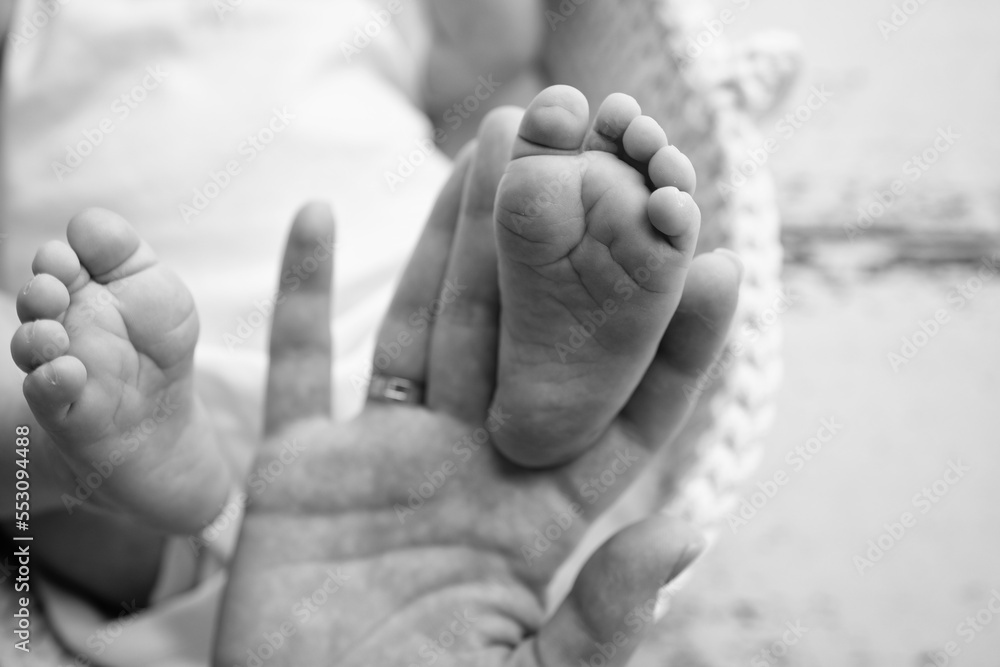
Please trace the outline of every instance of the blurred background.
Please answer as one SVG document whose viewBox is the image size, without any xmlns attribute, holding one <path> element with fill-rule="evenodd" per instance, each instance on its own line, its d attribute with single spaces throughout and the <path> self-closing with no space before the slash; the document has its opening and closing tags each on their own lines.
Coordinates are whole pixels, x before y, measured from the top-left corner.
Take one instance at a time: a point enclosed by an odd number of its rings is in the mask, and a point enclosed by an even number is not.
<svg viewBox="0 0 1000 667">
<path fill-rule="evenodd" d="M 690 0 L 701 9 L 694 30 L 720 30 L 733 42 L 770 30 L 785 30 L 801 38 L 804 71 L 779 112 L 761 120 L 762 136 L 777 142 L 766 163 L 774 174 L 783 222 L 784 278 L 789 309 L 783 315 L 785 377 L 763 460 L 740 492 L 740 502 L 686 586 L 674 600 L 668 622 L 632 662 L 635 667 L 801 666 L 806 667 L 1000 667 L 1000 234 L 1000 39 L 1000 3 L 995 0 Z M 449 136 L 456 141 L 475 127 L 468 122 Z M 386 153 L 394 169 L 404 147 Z M 380 177 L 375 179 L 380 202 L 385 193 Z"/>
<path fill-rule="evenodd" d="M 764 460 L 742 491 L 743 516 L 723 526 L 718 542 L 674 604 L 668 629 L 632 664 L 707 667 L 739 665 L 997 667 L 1000 663 L 1000 283 L 1000 243 L 1000 135 L 995 126 L 1000 114 L 1000 4 L 990 0 L 849 0 L 833 3 L 780 0 L 723 0 L 707 4 L 709 20 L 728 8 L 735 17 L 724 31 L 734 41 L 772 28 L 790 31 L 801 37 L 806 69 L 779 115 L 763 120 L 763 136 L 779 138 L 779 148 L 768 159 L 778 184 L 786 259 L 784 280 L 794 306 L 783 316 L 785 378 Z M 784 114 L 807 102 L 812 89 L 825 89 L 830 97 L 787 139 L 775 127 Z"/>
</svg>

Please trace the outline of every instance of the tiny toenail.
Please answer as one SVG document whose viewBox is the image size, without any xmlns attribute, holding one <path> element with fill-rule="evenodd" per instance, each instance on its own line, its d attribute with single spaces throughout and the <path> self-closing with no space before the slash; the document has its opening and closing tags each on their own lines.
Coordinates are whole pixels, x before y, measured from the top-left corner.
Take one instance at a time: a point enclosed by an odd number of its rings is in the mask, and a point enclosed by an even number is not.
<svg viewBox="0 0 1000 667">
<path fill-rule="evenodd" d="M 41 368 L 41 372 L 44 379 L 52 385 L 57 385 L 58 381 L 58 377 L 52 368 L 51 364 L 47 364 Z"/>
<path fill-rule="evenodd" d="M 25 285 L 22 293 L 23 295 L 27 295 L 28 294 L 33 283 L 36 277 L 32 277 Z"/>
<path fill-rule="evenodd" d="M 36 322 L 32 321 L 26 326 L 25 331 L 25 335 L 26 341 L 30 343 L 33 340 L 35 331 Z"/>
</svg>

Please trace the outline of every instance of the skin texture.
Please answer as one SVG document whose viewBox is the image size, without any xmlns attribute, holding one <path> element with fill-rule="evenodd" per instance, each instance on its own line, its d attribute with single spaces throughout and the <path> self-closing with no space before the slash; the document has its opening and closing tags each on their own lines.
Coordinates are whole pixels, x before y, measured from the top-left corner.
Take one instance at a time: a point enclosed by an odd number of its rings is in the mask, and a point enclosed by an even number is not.
<svg viewBox="0 0 1000 667">
<path fill-rule="evenodd" d="M 103 478 L 89 500 L 136 517 L 151 528 L 182 533 L 196 531 L 210 521 L 230 490 L 228 470 L 207 412 L 195 395 L 193 359 L 199 321 L 189 291 L 125 220 L 107 210 L 89 209 L 75 216 L 66 227 L 69 244 L 53 241 L 39 248 L 32 264 L 35 275 L 18 294 L 17 311 L 23 324 L 14 334 L 11 345 L 13 360 L 28 374 L 22 387 L 30 409 L 80 479 L 100 471 Z"/>
<path fill-rule="evenodd" d="M 39 428 L 32 415 L 28 414 L 19 389 L 7 393 L 5 388 L 1 423 L 31 424 L 34 440 L 34 470 L 41 473 L 33 488 L 33 506 L 38 522 L 46 522 L 40 510 L 53 510 L 52 532 L 65 537 L 71 528 L 83 535 L 101 534 L 107 538 L 86 543 L 73 540 L 75 551 L 71 554 L 61 547 L 56 548 L 52 556 L 57 569 L 66 569 L 68 577 L 115 608 L 118 600 L 126 600 L 142 595 L 148 588 L 159 562 L 159 544 L 162 538 L 160 531 L 149 531 L 148 538 L 131 522 L 122 520 L 121 515 L 88 515 L 77 524 L 64 515 L 64 507 L 58 496 L 75 488 L 74 471 L 67 466 L 46 434 Z M 532 38 L 502 55 L 502 69 L 476 66 L 478 70 L 500 71 L 505 82 L 502 93 L 490 99 L 488 106 L 510 99 L 528 99 L 539 87 L 534 76 L 524 77 L 522 69 L 535 69 L 524 65 L 523 58 L 534 61 L 537 55 L 537 31 L 517 28 L 512 32 Z M 470 35 L 464 25 L 458 24 L 454 34 L 461 47 L 483 46 L 482 35 Z M 534 3 L 519 3 L 507 12 L 514 20 L 525 15 L 536 16 Z M 462 134 L 474 128 L 477 123 L 471 120 L 449 134 L 450 144 L 460 145 Z M 460 97 L 465 97 L 478 78 L 478 72 L 471 72 L 474 76 L 461 86 Z M 126 581 L 121 574 L 127 568 L 136 569 L 136 576 Z M 268 408 L 269 412 L 281 412 L 279 401 L 274 398 Z M 441 107 L 433 116 L 437 121 L 450 104 Z M 6 17 L 12 3 L 0 3 Z M 497 43 L 511 45 L 511 40 L 505 36 Z M 116 499 L 109 499 L 105 506 L 118 506 Z M 119 545 L 113 538 L 116 534 L 125 536 Z M 497 31 L 489 30 L 485 36 L 495 38 Z M 199 518 L 191 523 L 199 528 L 203 522 Z M 290 396 L 293 388 L 289 385 L 283 395 Z M 0 463 L 1 472 L 9 462 L 3 459 Z M 102 545 L 111 545 L 113 549 L 101 551 Z M 456 28 L 455 23 L 448 23 L 449 30 Z M 51 474 L 41 474 L 42 469 L 51 470 Z M 468 58 L 459 58 L 460 62 L 468 63 Z M 4 474 L 4 479 L 12 479 L 11 475 Z M 519 54 L 511 60 L 510 53 Z M 523 91 L 531 91 L 525 98 Z"/>
<path fill-rule="evenodd" d="M 491 433 L 503 428 L 504 415 L 488 410 L 495 386 L 499 296 L 492 225 L 493 198 L 514 137 L 504 111 L 486 119 L 477 148 L 463 152 L 418 245 L 381 330 L 379 343 L 404 342 L 380 369 L 386 374 L 427 383 L 425 406 L 372 402 L 351 422 L 336 424 L 329 420 L 329 320 L 331 263 L 316 271 L 300 289 L 288 293 L 273 317 L 268 402 L 293 392 L 302 400 L 282 400 L 280 409 L 268 410 L 265 441 L 256 466 L 272 470 L 271 482 L 246 494 L 246 516 L 221 616 L 215 665 L 249 664 L 256 656 L 271 665 L 402 665 L 435 663 L 445 665 L 565 665 L 589 660 L 602 648 L 615 653 L 605 664 L 623 666 L 653 622 L 647 610 L 659 587 L 686 567 L 702 547 L 700 538 L 664 517 L 651 518 L 625 529 L 600 548 L 584 567 L 569 598 L 546 620 L 544 589 L 596 517 L 629 486 L 658 448 L 666 447 L 690 410 L 682 388 L 711 362 L 725 337 L 741 270 L 729 257 L 717 254 L 695 261 L 691 275 L 706 278 L 684 296 L 657 354 L 632 398 L 594 446 L 561 466 L 528 471 L 504 458 L 492 444 Z M 284 262 L 291 267 L 301 251 L 331 232 L 332 220 L 324 206 L 304 208 L 293 226 Z M 464 286 L 439 316 L 417 327 L 410 316 L 446 293 L 449 283 Z M 611 470 L 618 480 L 595 498 L 586 492 L 586 481 Z"/>
<path fill-rule="evenodd" d="M 668 144 L 666 135 L 653 119 L 642 115 L 637 101 L 626 95 L 609 95 L 591 121 L 587 99 L 571 86 L 553 86 L 541 92 L 526 110 L 497 195 L 496 222 L 502 314 L 496 406 L 504 406 L 512 413 L 510 427 L 496 432 L 496 443 L 507 457 L 525 466 L 546 467 L 570 460 L 596 442 L 640 382 L 679 303 L 698 236 L 700 213 L 692 198 L 694 171 L 687 159 Z M 691 191 L 676 188 L 679 182 Z"/>
</svg>

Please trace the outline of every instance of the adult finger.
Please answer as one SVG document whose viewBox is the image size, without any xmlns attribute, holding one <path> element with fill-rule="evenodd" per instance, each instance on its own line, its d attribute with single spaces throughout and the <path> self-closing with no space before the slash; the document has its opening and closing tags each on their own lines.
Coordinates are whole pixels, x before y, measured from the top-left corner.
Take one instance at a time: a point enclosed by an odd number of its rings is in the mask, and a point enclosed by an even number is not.
<svg viewBox="0 0 1000 667">
<path fill-rule="evenodd" d="M 594 520 L 631 487 L 641 472 L 655 466 L 651 473 L 659 478 L 674 474 L 673 464 L 684 457 L 667 446 L 685 424 L 697 402 L 699 391 L 727 337 L 736 306 L 742 267 L 737 258 L 727 251 L 699 256 L 692 264 L 678 308 L 663 337 L 656 356 L 620 416 L 595 447 L 559 469 L 555 476 L 559 485 L 571 500 L 580 504 L 585 516 Z"/>
<path fill-rule="evenodd" d="M 421 383 L 426 382 L 430 341 L 435 321 L 442 307 L 438 301 L 452 248 L 460 208 L 463 186 L 474 152 L 474 145 L 470 144 L 458 154 L 454 170 L 439 196 L 407 266 L 378 333 L 373 368 L 373 372 Z"/>
<path fill-rule="evenodd" d="M 428 369 L 428 406 L 443 409 L 460 418 L 484 419 L 495 385 L 500 302 L 494 223 L 494 205 L 499 184 L 510 158 L 523 110 L 515 107 L 504 107 L 491 111 L 480 126 L 476 152 L 466 179 L 452 252 L 439 298 L 445 305 L 435 325 L 431 346 L 431 362 Z"/>
<path fill-rule="evenodd" d="M 332 347 L 330 321 L 332 295 L 333 251 L 335 228 L 331 210 L 326 203 L 309 203 L 299 211 L 291 227 L 283 259 L 270 337 L 270 358 L 265 403 L 265 433 L 269 434 L 295 421 L 312 417 L 328 417 L 331 412 L 331 379 Z"/>
<path fill-rule="evenodd" d="M 691 266 L 679 306 L 662 339 L 657 354 L 622 414 L 648 446 L 656 448 L 669 441 L 683 425 L 703 389 L 705 376 L 710 370 L 726 340 L 737 305 L 739 288 L 743 269 L 739 258 L 731 251 L 717 251 L 697 257 Z"/>
<path fill-rule="evenodd" d="M 686 525 L 660 514 L 623 529 L 598 549 L 581 571 L 572 590 L 551 618 L 533 638 L 518 648 L 512 664 L 518 667 L 555 667 L 564 665 L 601 664 L 610 667 L 624 667 L 663 613 L 667 597 L 660 590 L 683 572 L 704 549 L 704 540 Z"/>
</svg>

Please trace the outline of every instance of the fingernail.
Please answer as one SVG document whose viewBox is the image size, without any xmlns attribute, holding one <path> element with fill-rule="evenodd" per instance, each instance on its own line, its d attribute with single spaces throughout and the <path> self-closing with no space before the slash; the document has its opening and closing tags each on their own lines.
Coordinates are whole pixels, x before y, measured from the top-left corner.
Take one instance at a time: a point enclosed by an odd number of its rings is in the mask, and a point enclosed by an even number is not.
<svg viewBox="0 0 1000 667">
<path fill-rule="evenodd" d="M 671 571 L 660 586 L 667 586 L 677 577 L 690 567 L 690 566 L 704 551 L 706 547 L 706 542 L 702 539 L 697 539 L 690 542 L 681 553 L 675 563 Z"/>
<path fill-rule="evenodd" d="M 658 590 L 656 603 L 653 614 L 656 621 L 661 620 L 669 611 L 672 599 L 683 586 L 682 576 L 692 564 L 705 550 L 707 543 L 703 540 L 697 540 L 690 543 L 681 553 L 670 572 L 665 579 Z"/>
<path fill-rule="evenodd" d="M 741 258 L 736 253 L 729 249 L 725 248 L 718 248 L 713 252 L 723 255 L 732 261 L 737 267 L 739 274 L 739 279 L 742 280 L 745 270 L 744 264 Z"/>
<path fill-rule="evenodd" d="M 671 600 L 675 592 L 668 586 L 663 586 L 658 591 L 655 606 L 653 611 L 654 621 L 658 622 L 666 616 L 671 607 Z"/>
</svg>

